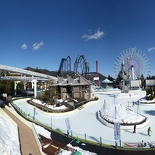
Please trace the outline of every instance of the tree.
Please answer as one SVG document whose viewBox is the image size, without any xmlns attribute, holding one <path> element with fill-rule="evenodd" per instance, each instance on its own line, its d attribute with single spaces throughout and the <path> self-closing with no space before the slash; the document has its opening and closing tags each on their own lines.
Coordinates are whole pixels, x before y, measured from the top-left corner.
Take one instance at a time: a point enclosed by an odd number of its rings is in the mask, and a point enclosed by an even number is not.
<svg viewBox="0 0 155 155">
<path fill-rule="evenodd" d="M 17 94 L 21 94 L 24 89 L 24 84 L 25 83 L 22 82 L 18 83 L 16 90 Z"/>
<path fill-rule="evenodd" d="M 146 84 L 145 86 L 145 81 L 144 76 L 145 75 L 141 74 L 141 79 L 140 77 L 141 81 L 141 87 L 144 88 L 145 88 Z"/>
<path fill-rule="evenodd" d="M 14 81 L 10 80 L 8 81 L 4 81 L 6 82 L 5 86 L 5 90 L 7 94 L 13 94 L 14 90 Z"/>
<path fill-rule="evenodd" d="M 5 93 L 9 94 L 13 94 L 14 88 L 14 82 L 11 80 L 6 81 L 2 80 L 0 82 L 0 94 Z"/>
<path fill-rule="evenodd" d="M 43 100 L 44 100 L 49 104 L 54 104 L 54 99 L 58 99 L 59 97 L 59 95 L 58 90 L 56 85 L 55 87 L 52 79 L 49 79 L 47 82 L 47 90 L 46 90 L 44 95 L 43 96 Z"/>
<path fill-rule="evenodd" d="M 112 81 L 115 79 L 109 75 L 108 74 L 108 78 L 111 82 Z"/>
<path fill-rule="evenodd" d="M 152 87 L 149 87 L 146 91 L 146 100 L 152 100 L 154 97 L 154 91 Z"/>
</svg>

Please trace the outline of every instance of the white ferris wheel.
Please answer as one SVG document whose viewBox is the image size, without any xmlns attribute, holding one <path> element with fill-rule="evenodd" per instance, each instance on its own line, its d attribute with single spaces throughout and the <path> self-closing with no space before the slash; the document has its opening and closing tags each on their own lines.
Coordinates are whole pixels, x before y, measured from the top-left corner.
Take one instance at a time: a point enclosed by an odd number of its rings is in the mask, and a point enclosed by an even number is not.
<svg viewBox="0 0 155 155">
<path fill-rule="evenodd" d="M 147 77 L 149 75 L 150 71 L 150 65 L 149 61 L 147 57 L 143 52 L 136 48 L 131 48 L 127 49 L 121 52 L 117 58 L 114 65 L 114 74 L 116 78 L 121 70 L 121 66 L 123 62 L 124 63 L 125 71 L 128 76 L 129 79 L 135 79 L 140 78 L 141 74 L 142 75 L 145 77 Z"/>
</svg>

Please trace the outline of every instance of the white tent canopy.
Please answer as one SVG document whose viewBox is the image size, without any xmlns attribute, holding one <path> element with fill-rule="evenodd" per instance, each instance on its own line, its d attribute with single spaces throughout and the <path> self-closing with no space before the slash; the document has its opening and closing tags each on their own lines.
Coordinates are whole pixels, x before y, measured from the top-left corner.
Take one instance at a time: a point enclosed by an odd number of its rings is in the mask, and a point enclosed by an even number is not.
<svg viewBox="0 0 155 155">
<path fill-rule="evenodd" d="M 106 79 L 101 82 L 107 84 L 109 84 L 113 82 L 111 81 L 110 80 L 106 78 Z"/>
</svg>

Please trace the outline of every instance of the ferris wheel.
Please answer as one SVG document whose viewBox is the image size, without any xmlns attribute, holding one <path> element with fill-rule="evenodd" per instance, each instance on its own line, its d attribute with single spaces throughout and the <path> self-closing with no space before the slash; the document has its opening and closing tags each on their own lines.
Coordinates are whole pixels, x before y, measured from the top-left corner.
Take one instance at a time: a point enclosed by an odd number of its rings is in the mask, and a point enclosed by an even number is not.
<svg viewBox="0 0 155 155">
<path fill-rule="evenodd" d="M 127 49 L 121 52 L 117 58 L 115 63 L 114 66 L 114 76 L 115 74 L 116 78 L 121 70 L 121 65 L 124 64 L 126 74 L 128 75 L 128 78 L 132 78 L 130 77 L 134 76 L 134 78 L 139 78 L 143 73 L 143 77 L 144 75 L 145 77 L 149 75 L 150 71 L 150 65 L 149 61 L 147 57 L 143 52 L 136 48 L 130 48 L 128 49 Z"/>
</svg>

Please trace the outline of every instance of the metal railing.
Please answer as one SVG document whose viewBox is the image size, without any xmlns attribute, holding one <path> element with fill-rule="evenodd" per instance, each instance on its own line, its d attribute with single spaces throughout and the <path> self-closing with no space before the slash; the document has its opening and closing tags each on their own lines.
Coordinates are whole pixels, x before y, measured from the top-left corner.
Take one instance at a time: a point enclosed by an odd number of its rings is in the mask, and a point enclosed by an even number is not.
<svg viewBox="0 0 155 155">
<path fill-rule="evenodd" d="M 15 109 L 16 111 L 26 119 L 39 125 L 49 130 L 53 130 L 53 131 L 61 133 L 59 134 L 67 135 L 68 133 L 68 131 L 57 127 L 52 124 L 53 123 L 49 121 L 49 123 L 45 123 L 37 119 L 34 115 L 30 115 L 30 113 L 26 113 L 15 104 L 11 100 L 11 104 Z M 73 131 L 71 131 L 68 136 L 75 138 L 77 137 L 84 142 L 88 142 L 94 144 L 94 145 L 98 145 L 103 146 L 104 144 L 107 145 L 112 146 L 116 146 L 116 141 L 113 141 L 107 140 L 102 137 L 95 137 L 91 135 L 92 136 L 85 134 L 87 133 L 81 134 L 77 133 Z M 144 142 L 132 142 L 134 143 L 129 142 L 125 142 L 120 140 L 121 141 L 117 141 L 119 147 L 126 148 L 133 148 L 139 149 L 144 148 L 143 143 Z M 148 147 L 144 146 L 147 148 L 155 148 L 155 141 L 151 141 L 153 142 L 146 142 Z"/>
</svg>

